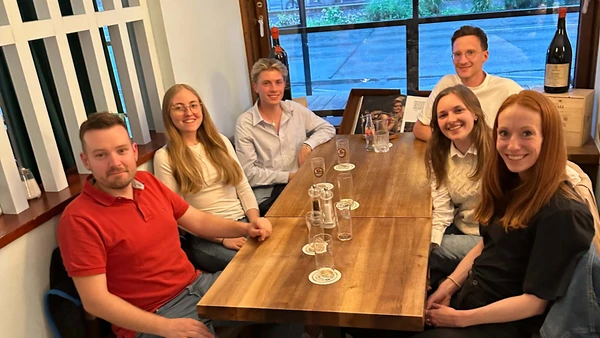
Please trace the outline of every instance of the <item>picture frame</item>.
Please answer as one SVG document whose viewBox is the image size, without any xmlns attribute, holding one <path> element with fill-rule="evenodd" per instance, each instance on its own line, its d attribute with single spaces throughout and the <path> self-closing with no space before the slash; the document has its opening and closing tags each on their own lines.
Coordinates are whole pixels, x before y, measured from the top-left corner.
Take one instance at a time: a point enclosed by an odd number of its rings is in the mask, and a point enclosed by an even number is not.
<svg viewBox="0 0 600 338">
<path fill-rule="evenodd" d="M 339 130 L 339 134 L 363 134 L 364 122 L 363 116 L 367 113 L 372 113 L 374 120 L 385 118 L 390 120 L 390 132 L 393 134 L 399 132 L 401 129 L 404 106 L 406 102 L 406 96 L 401 94 L 400 89 L 373 89 L 353 88 L 350 92 Z M 400 113 L 399 115 L 395 111 Z"/>
</svg>

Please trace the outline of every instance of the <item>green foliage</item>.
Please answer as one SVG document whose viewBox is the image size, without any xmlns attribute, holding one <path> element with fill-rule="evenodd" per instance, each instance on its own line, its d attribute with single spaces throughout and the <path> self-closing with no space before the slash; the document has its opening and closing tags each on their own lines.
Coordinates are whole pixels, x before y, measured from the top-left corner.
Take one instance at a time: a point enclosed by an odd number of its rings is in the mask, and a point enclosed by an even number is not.
<svg viewBox="0 0 600 338">
<path fill-rule="evenodd" d="M 336 25 L 358 23 L 367 21 L 364 15 L 361 11 L 355 14 L 350 13 L 346 14 L 337 6 L 325 8 L 321 11 L 321 15 L 315 18 L 309 17 L 307 19 L 307 27 L 321 26 Z"/>
<path fill-rule="evenodd" d="M 487 12 L 492 10 L 492 0 L 473 0 L 473 4 L 472 11 L 474 13 Z"/>
<path fill-rule="evenodd" d="M 505 9 L 509 10 L 512 9 L 533 9 L 537 8 L 543 3 L 545 3 L 545 0 L 504 0 Z"/>
<path fill-rule="evenodd" d="M 280 27 L 291 26 L 300 24 L 300 18 L 298 14 L 299 13 L 288 13 L 290 14 L 283 12 L 285 13 L 281 13 L 277 14 L 278 23 L 277 26 Z"/>
<path fill-rule="evenodd" d="M 442 12 L 442 5 L 444 2 L 444 0 L 419 0 L 419 13 L 420 17 L 423 17 L 438 16 L 443 13 Z"/>
<path fill-rule="evenodd" d="M 368 21 L 378 21 L 391 20 L 404 19 L 412 17 L 412 0 L 370 0 L 368 4 L 364 7 L 365 15 Z M 435 0 L 440 1 L 442 0 Z"/>
</svg>

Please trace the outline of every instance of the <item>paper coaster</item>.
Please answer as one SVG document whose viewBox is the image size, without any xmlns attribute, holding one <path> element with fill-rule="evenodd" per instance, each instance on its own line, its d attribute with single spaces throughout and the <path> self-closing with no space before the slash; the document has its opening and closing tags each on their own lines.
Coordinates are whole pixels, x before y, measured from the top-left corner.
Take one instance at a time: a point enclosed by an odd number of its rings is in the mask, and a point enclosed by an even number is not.
<svg viewBox="0 0 600 338">
<path fill-rule="evenodd" d="M 315 276 L 318 274 L 318 270 L 316 270 L 310 273 L 308 277 L 311 282 L 318 285 L 327 285 L 332 284 L 340 280 L 342 276 L 341 272 L 339 270 L 335 269 L 334 270 L 335 276 L 332 280 L 326 281 L 319 281 L 315 280 Z"/>
<path fill-rule="evenodd" d="M 355 167 L 355 165 L 351 163 L 347 163 L 343 164 L 338 164 L 334 166 L 334 170 L 339 171 L 349 171 L 354 169 Z"/>
<path fill-rule="evenodd" d="M 309 244 L 305 244 L 307 245 L 303 246 L 302 251 L 304 254 L 314 256 L 314 250 L 313 252 L 309 251 Z"/>
<path fill-rule="evenodd" d="M 322 189 L 326 187 L 330 190 L 332 190 L 334 187 L 335 186 L 331 183 L 319 183 L 315 185 L 318 185 L 316 186 Z"/>
<path fill-rule="evenodd" d="M 353 201 L 351 208 L 351 210 L 355 210 L 356 209 L 360 206 L 359 202 L 355 201 Z M 344 202 L 340 201 L 336 203 L 336 208 L 338 208 L 338 205 Z"/>
</svg>

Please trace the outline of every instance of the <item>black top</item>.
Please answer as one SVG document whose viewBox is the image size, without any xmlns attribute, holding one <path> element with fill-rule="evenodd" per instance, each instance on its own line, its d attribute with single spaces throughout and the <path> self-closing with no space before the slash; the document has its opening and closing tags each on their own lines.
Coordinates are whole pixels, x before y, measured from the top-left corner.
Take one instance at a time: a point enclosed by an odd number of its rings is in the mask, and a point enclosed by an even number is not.
<svg viewBox="0 0 600 338">
<path fill-rule="evenodd" d="M 520 295 L 524 293 L 532 294 L 542 299 L 552 301 L 565 295 L 579 258 L 587 252 L 594 235 L 594 223 L 593 218 L 587 206 L 577 201 L 556 193 L 549 202 L 535 215 L 526 228 L 506 231 L 503 227 L 495 222 L 488 226 L 480 225 L 480 232 L 484 242 L 484 248 L 480 256 L 475 259 L 472 268 L 473 277 L 492 299 L 498 300 Z M 539 331 L 540 319 L 532 321 L 525 321 L 528 330 Z"/>
</svg>

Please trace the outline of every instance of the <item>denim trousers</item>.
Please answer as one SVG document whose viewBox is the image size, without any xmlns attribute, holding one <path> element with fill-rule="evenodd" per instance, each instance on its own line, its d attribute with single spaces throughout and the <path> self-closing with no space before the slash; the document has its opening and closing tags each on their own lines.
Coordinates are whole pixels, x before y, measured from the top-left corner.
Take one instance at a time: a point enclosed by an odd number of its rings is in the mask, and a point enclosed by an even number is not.
<svg viewBox="0 0 600 338">
<path fill-rule="evenodd" d="M 197 237 L 191 234 L 186 234 L 186 238 L 187 244 L 183 247 L 190 261 L 197 269 L 211 273 L 224 270 L 227 265 L 233 258 L 237 252 L 236 250 L 228 249 L 220 243 L 215 243 L 205 239 Z M 244 217 L 238 221 L 247 223 L 248 219 Z"/>
<path fill-rule="evenodd" d="M 191 318 L 201 321 L 214 335 L 214 329 L 212 321 L 208 319 L 199 318 L 197 311 L 196 306 L 199 301 L 206 293 L 219 276 L 221 272 L 212 274 L 208 273 L 202 273 L 188 286 L 178 295 L 173 299 L 156 310 L 155 313 L 163 317 L 170 318 Z M 138 333 L 135 338 L 155 338 L 160 337 L 155 335 L 143 333 Z"/>
<path fill-rule="evenodd" d="M 450 225 L 446 230 L 440 246 L 432 250 L 429 258 L 430 280 L 430 285 L 435 288 L 442 279 L 449 275 L 455 270 L 457 266 L 470 250 L 477 245 L 481 239 L 481 236 L 469 235 L 464 235 L 455 225 Z"/>
</svg>

